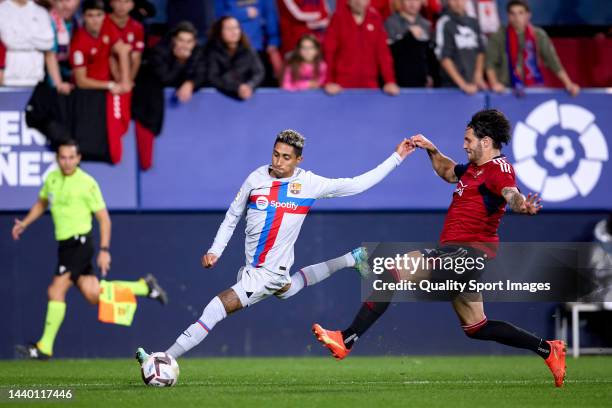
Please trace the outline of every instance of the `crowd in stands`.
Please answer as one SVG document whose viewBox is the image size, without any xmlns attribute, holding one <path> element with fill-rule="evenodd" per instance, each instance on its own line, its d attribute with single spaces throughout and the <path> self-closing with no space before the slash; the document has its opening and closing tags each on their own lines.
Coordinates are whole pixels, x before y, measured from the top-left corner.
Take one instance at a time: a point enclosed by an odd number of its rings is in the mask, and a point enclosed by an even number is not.
<svg viewBox="0 0 612 408">
<path fill-rule="evenodd" d="M 120 119 L 120 125 L 107 124 L 109 132 L 121 133 L 131 118 L 136 119 L 139 132 L 139 153 L 150 158 L 141 162 L 142 167 L 150 166 L 153 137 L 161 131 L 163 116 L 163 87 L 174 87 L 176 103 L 186 103 L 200 87 L 210 86 L 231 97 L 243 100 L 250 99 L 258 87 L 280 87 L 289 91 L 320 89 L 333 96 L 348 88 L 380 88 L 389 95 L 397 95 L 402 87 L 455 87 L 470 95 L 487 88 L 499 93 L 511 89 L 520 93 L 524 88 L 542 84 L 542 64 L 556 74 L 570 94 L 575 95 L 581 90 L 567 75 L 547 34 L 531 24 L 529 4 L 523 0 L 507 1 L 508 26 L 501 26 L 496 0 L 336 0 L 334 13 L 330 11 L 326 0 L 214 0 L 215 19 L 206 32 L 202 32 L 203 19 L 196 16 L 203 0 L 186 0 L 168 5 L 174 24 L 164 36 L 149 32 L 146 20 L 155 15 L 154 1 L 138 0 L 0 0 L 0 86 L 45 86 L 54 90 L 59 97 L 68 97 L 77 90 L 99 91 L 105 94 L 108 118 Z M 122 153 L 110 141 L 110 162 L 118 162 Z"/>
</svg>

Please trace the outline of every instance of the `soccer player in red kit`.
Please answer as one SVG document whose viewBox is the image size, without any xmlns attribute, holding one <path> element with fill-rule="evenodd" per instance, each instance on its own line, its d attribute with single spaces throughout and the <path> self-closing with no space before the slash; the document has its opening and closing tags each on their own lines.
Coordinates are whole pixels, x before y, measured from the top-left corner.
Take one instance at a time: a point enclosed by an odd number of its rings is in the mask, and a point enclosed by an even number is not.
<svg viewBox="0 0 612 408">
<path fill-rule="evenodd" d="M 498 241 L 497 230 L 507 204 L 514 212 L 530 215 L 536 215 L 541 207 L 537 194 L 524 196 L 519 191 L 516 185 L 515 174 L 512 166 L 501 153 L 502 145 L 507 144 L 510 138 L 510 122 L 501 112 L 492 109 L 478 112 L 472 118 L 465 131 L 463 147 L 468 157 L 468 164 L 458 164 L 440 152 L 433 143 L 420 134 L 411 138 L 415 146 L 426 150 L 431 160 L 434 171 L 447 182 L 457 184 L 440 239 L 439 246 L 435 249 L 410 252 L 407 256 L 413 258 L 419 257 L 446 258 L 479 256 L 483 259 L 495 257 Z M 467 336 L 474 339 L 495 341 L 510 346 L 531 350 L 543 358 L 553 375 L 557 387 L 562 386 L 565 376 L 565 342 L 558 340 L 547 341 L 504 321 L 488 320 L 484 313 L 482 293 L 459 293 L 452 296 L 452 305 Z M 347 356 L 355 343 L 387 309 L 393 293 L 389 293 L 387 301 L 366 301 L 361 307 L 350 327 L 342 331 L 325 330 L 318 324 L 313 324 L 313 331 L 320 342 L 329 349 L 335 358 L 340 360 Z M 437 270 L 427 268 L 430 264 L 426 263 L 417 271 L 407 271 L 397 267 L 388 273 L 388 278 L 396 281 L 435 278 Z"/>
</svg>

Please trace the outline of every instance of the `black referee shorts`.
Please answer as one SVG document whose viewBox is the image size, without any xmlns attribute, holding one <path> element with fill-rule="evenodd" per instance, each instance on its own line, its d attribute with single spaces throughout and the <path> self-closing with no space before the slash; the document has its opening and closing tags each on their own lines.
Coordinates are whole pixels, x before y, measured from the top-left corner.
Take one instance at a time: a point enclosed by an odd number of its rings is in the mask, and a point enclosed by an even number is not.
<svg viewBox="0 0 612 408">
<path fill-rule="evenodd" d="M 95 251 L 93 246 L 92 233 L 82 235 L 76 235 L 66 240 L 58 241 L 58 265 L 55 272 L 55 276 L 61 276 L 70 272 L 70 278 L 75 284 L 80 276 L 85 275 L 94 275 L 94 270 L 91 261 Z"/>
</svg>

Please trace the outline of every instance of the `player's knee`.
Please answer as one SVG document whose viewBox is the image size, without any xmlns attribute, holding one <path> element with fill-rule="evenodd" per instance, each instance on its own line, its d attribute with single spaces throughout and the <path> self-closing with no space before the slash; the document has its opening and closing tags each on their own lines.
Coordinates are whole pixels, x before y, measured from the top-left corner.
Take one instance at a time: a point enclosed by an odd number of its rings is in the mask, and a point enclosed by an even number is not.
<svg viewBox="0 0 612 408">
<path fill-rule="evenodd" d="M 487 323 L 487 318 L 485 317 L 479 321 L 475 323 L 466 325 L 462 325 L 462 328 L 466 336 L 473 339 L 482 339 L 482 329 Z"/>
<path fill-rule="evenodd" d="M 294 292 L 290 290 L 292 285 L 288 283 L 274 294 L 278 299 L 285 300 L 289 298 L 294 294 L 296 294 Z"/>
<path fill-rule="evenodd" d="M 47 291 L 48 297 L 49 300 L 58 301 L 63 301 L 65 300 L 65 296 L 68 288 L 63 285 L 62 285 L 55 282 L 50 285 L 49 286 Z"/>
</svg>

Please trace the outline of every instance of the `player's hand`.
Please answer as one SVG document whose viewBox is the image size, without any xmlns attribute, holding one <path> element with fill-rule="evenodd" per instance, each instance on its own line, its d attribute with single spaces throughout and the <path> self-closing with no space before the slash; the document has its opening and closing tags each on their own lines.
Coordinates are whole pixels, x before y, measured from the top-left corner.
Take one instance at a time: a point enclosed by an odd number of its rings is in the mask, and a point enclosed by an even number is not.
<svg viewBox="0 0 612 408">
<path fill-rule="evenodd" d="M 539 197 L 537 193 L 529 193 L 521 206 L 521 212 L 525 213 L 529 215 L 536 215 L 542 207 L 541 203 L 542 199 Z"/>
<path fill-rule="evenodd" d="M 388 82 L 390 83 L 385 83 L 383 87 L 383 92 L 387 94 L 392 96 L 396 96 L 400 94 L 400 89 L 398 85 L 397 84 L 393 82 Z"/>
<path fill-rule="evenodd" d="M 102 277 L 106 277 L 107 274 L 110 269 L 111 260 L 111 256 L 109 252 L 107 251 L 99 251 L 97 259 L 97 265 L 101 272 Z"/>
<path fill-rule="evenodd" d="M 416 148 L 414 144 L 410 139 L 404 138 L 404 139 L 396 148 L 396 153 L 398 153 L 402 159 L 403 159 L 412 153 L 413 153 Z"/>
<path fill-rule="evenodd" d="M 26 226 L 22 220 L 16 219 L 15 218 L 15 223 L 13 228 L 12 231 L 12 237 L 15 241 L 20 239 L 20 235 L 25 231 L 26 227 Z"/>
<path fill-rule="evenodd" d="M 202 266 L 206 268 L 212 268 L 216 264 L 218 260 L 218 256 L 209 252 L 202 257 L 201 263 L 202 261 Z"/>
<path fill-rule="evenodd" d="M 253 88 L 250 86 L 246 84 L 241 84 L 238 89 L 238 95 L 240 99 L 245 100 L 250 99 L 253 94 Z"/>
<path fill-rule="evenodd" d="M 339 84 L 335 83 L 329 83 L 324 86 L 324 88 L 325 92 L 330 95 L 336 95 L 342 92 L 342 88 Z"/>
<path fill-rule="evenodd" d="M 411 140 L 415 147 L 422 148 L 428 151 L 434 151 L 437 149 L 436 147 L 431 141 L 421 134 L 417 134 L 419 135 L 412 136 Z"/>
</svg>

